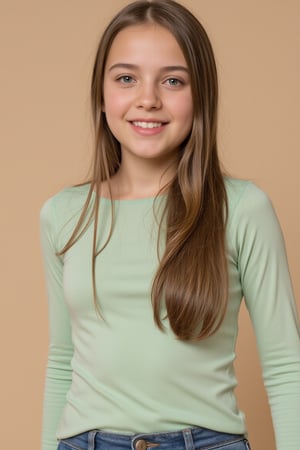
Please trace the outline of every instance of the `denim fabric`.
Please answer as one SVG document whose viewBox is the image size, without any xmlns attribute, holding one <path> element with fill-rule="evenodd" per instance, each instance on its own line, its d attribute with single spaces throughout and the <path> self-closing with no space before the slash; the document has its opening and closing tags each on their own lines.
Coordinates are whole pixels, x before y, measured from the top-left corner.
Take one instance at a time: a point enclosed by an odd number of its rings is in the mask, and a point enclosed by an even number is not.
<svg viewBox="0 0 300 450">
<path fill-rule="evenodd" d="M 144 450 L 148 449 L 167 450 L 250 450 L 250 446 L 248 440 L 242 435 L 237 435 L 217 432 L 203 428 L 193 428 L 175 432 L 125 435 L 119 434 L 115 434 L 94 430 L 68 438 L 60 440 L 57 450 Z"/>
</svg>

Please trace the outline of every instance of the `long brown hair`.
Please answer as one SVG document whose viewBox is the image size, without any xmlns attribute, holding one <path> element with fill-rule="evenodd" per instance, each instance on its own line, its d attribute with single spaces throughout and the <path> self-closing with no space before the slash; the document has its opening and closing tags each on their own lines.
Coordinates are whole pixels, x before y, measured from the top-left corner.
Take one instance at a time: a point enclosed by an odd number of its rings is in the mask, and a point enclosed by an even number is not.
<svg viewBox="0 0 300 450">
<path fill-rule="evenodd" d="M 102 108 L 103 102 L 103 82 L 105 65 L 113 40 L 120 31 L 129 26 L 146 23 L 155 23 L 169 30 L 177 41 L 185 57 L 190 73 L 194 115 L 191 132 L 181 147 L 180 152 L 177 173 L 169 184 L 165 210 L 161 220 L 166 219 L 165 249 L 159 264 L 152 286 L 151 294 L 155 321 L 159 328 L 163 331 L 162 306 L 166 308 L 168 320 L 173 331 L 178 338 L 184 340 L 197 340 L 210 336 L 219 328 L 226 312 L 228 293 L 228 282 L 225 240 L 225 232 L 227 212 L 227 200 L 223 177 L 218 159 L 216 138 L 217 124 L 218 86 L 216 66 L 210 41 L 202 25 L 185 7 L 171 0 L 156 0 L 152 1 L 137 1 L 128 5 L 117 14 L 105 30 L 99 45 L 93 70 L 91 89 L 92 110 L 95 133 L 95 147 L 89 193 L 77 225 L 71 237 L 61 252 L 62 255 L 76 242 L 85 231 L 89 223 L 94 222 L 93 265 L 93 284 L 95 304 L 99 309 L 96 294 L 95 261 L 102 249 L 96 249 L 99 205 L 101 194 L 101 183 L 105 180 L 109 183 L 110 177 L 118 171 L 121 163 L 121 152 L 120 145 L 110 131 Z M 89 207 L 92 201 L 93 190 L 97 194 L 88 217 Z M 114 216 L 112 200 L 112 218 L 111 233 L 113 229 Z"/>
</svg>

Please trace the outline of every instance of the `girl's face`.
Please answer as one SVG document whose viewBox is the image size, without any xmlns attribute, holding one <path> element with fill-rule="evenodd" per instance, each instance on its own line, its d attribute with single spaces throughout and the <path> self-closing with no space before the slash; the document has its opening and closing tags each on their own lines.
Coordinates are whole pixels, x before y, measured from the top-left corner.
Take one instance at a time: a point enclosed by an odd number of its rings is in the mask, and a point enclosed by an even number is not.
<svg viewBox="0 0 300 450">
<path fill-rule="evenodd" d="M 109 52 L 104 74 L 104 102 L 103 107 L 109 127 L 116 139 L 120 142 L 122 154 L 122 163 L 127 157 L 127 161 L 144 160 L 151 160 L 160 163 L 164 163 L 170 161 L 190 132 L 193 118 L 193 106 L 189 71 L 183 54 L 175 38 L 167 29 L 155 24 L 143 24 L 128 27 L 119 32 L 115 38 Z"/>
</svg>

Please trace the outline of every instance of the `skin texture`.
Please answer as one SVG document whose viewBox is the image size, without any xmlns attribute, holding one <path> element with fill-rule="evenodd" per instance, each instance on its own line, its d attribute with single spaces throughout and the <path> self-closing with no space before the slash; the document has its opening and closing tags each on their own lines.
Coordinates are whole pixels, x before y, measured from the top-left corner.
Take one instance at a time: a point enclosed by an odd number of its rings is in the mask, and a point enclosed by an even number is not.
<svg viewBox="0 0 300 450">
<path fill-rule="evenodd" d="M 120 169 L 112 179 L 113 193 L 119 197 L 136 197 L 156 194 L 160 188 L 168 181 L 176 169 L 177 154 L 180 145 L 190 132 L 193 116 L 193 105 L 188 67 L 183 54 L 173 35 L 167 29 L 155 24 L 145 24 L 127 27 L 117 35 L 109 52 L 104 75 L 104 103 L 103 107 L 109 127 L 121 146 L 122 160 Z M 145 123 L 156 125 L 145 128 Z"/>
</svg>

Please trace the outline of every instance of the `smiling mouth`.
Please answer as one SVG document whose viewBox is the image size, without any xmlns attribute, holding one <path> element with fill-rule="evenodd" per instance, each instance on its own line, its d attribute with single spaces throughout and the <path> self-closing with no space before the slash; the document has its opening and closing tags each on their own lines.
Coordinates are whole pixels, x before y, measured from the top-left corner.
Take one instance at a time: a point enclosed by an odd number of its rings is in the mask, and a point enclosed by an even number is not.
<svg viewBox="0 0 300 450">
<path fill-rule="evenodd" d="M 135 126 L 145 129 L 149 129 L 158 128 L 164 125 L 164 123 L 162 122 L 151 122 L 135 121 L 130 122 Z"/>
</svg>

